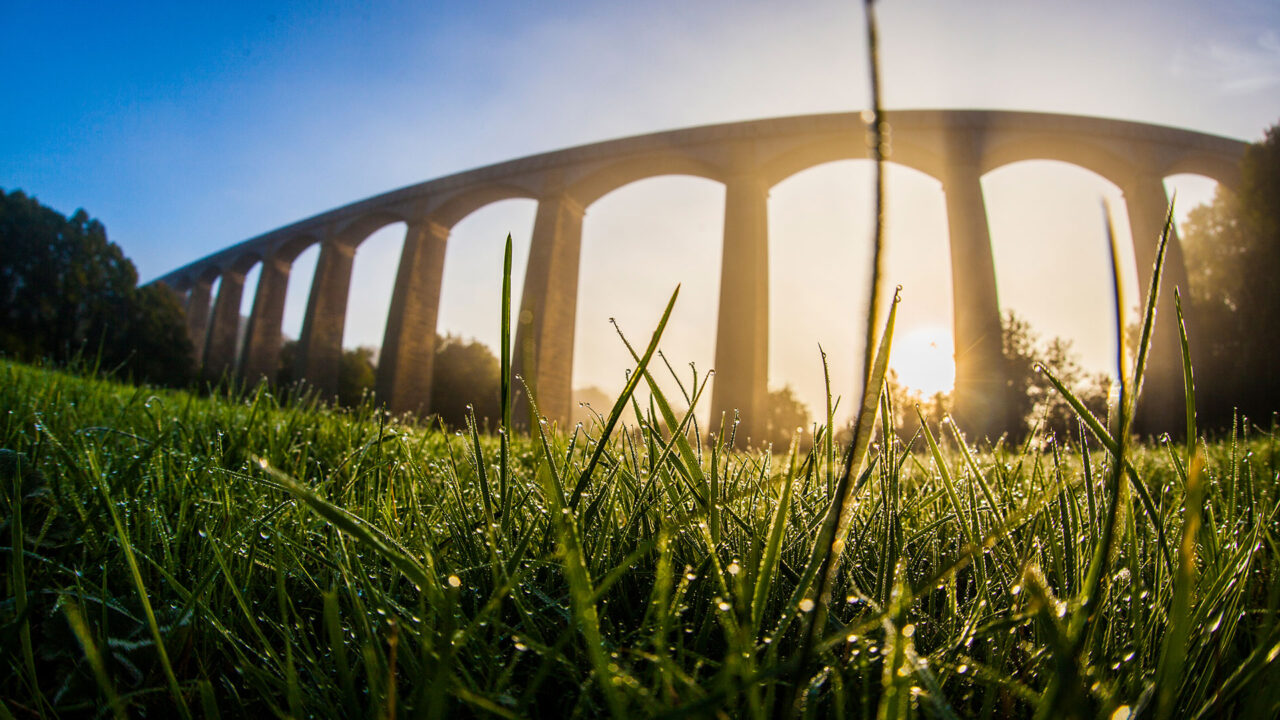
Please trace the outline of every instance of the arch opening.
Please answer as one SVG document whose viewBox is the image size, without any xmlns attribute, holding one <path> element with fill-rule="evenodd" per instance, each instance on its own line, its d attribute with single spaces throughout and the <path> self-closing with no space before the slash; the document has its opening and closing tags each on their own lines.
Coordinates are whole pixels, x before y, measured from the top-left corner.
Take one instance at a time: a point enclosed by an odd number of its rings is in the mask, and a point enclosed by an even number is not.
<svg viewBox="0 0 1280 720">
<path fill-rule="evenodd" d="M 1045 342 L 1057 337 L 1070 342 L 1072 350 L 1086 371 L 1116 375 L 1116 328 L 1111 260 L 1106 238 L 1106 216 L 1099 208 L 1103 202 L 1109 207 L 1126 294 L 1125 325 L 1136 323 L 1145 288 L 1140 288 L 1125 197 L 1114 183 L 1084 167 L 1054 160 L 1027 160 L 1006 164 L 984 175 L 982 179 L 1002 314 L 1015 313 Z"/>
<path fill-rule="evenodd" d="M 348 405 L 357 404 L 364 393 L 371 391 L 376 380 L 376 371 L 407 226 L 404 222 L 397 221 L 381 225 L 371 233 L 356 241 L 343 328 L 342 355 L 338 375 L 338 401 Z"/>
<path fill-rule="evenodd" d="M 453 335 L 479 341 L 497 355 L 500 347 L 501 325 L 501 293 L 504 249 L 507 235 L 512 237 L 511 313 L 513 338 L 518 313 L 537 202 L 526 198 L 507 198 L 490 203 L 470 212 L 452 226 L 446 248 L 436 333 L 441 336 Z"/>
<path fill-rule="evenodd" d="M 210 289 L 207 301 L 207 305 L 204 309 L 204 326 L 201 330 L 196 349 L 197 356 L 195 364 L 203 370 L 205 362 L 205 356 L 214 324 L 214 319 L 217 300 L 222 288 L 222 272 L 210 270 L 204 273 L 205 277 L 211 276 L 214 272 L 218 272 L 210 284 Z"/>
<path fill-rule="evenodd" d="M 1211 240 L 1210 226 L 1216 223 L 1218 215 L 1216 205 L 1221 199 L 1233 204 L 1235 197 L 1231 189 L 1209 176 L 1188 173 L 1164 177 L 1166 191 L 1174 205 L 1174 215 L 1178 239 L 1183 249 L 1187 268 L 1189 287 L 1183 292 L 1193 300 L 1186 308 L 1193 318 L 1187 322 L 1194 326 L 1197 307 L 1217 294 L 1210 285 L 1220 282 L 1222 265 L 1217 261 L 1219 246 Z"/>
<path fill-rule="evenodd" d="M 240 306 L 238 313 L 237 328 L 234 358 L 238 361 L 242 356 L 247 339 L 248 323 L 249 318 L 253 311 L 262 269 L 262 262 L 256 259 L 244 274 L 243 289 Z M 241 369 L 237 365 L 237 370 Z"/>
<path fill-rule="evenodd" d="M 278 379 L 285 382 L 291 382 L 299 379 L 294 377 L 293 364 L 296 358 L 296 346 L 302 332 L 308 300 L 320 251 L 319 243 L 311 243 L 299 251 L 290 264 L 289 278 L 287 283 L 282 326 L 282 349 L 279 368 L 277 369 Z"/>
<path fill-rule="evenodd" d="M 826 391 L 818 345 L 826 352 L 831 378 L 832 401 L 840 399 L 836 414 L 837 425 L 851 420 L 862 383 L 863 349 L 874 230 L 874 163 L 853 159 L 822 163 L 792 175 L 775 186 L 770 197 L 770 321 L 769 388 L 776 389 L 789 383 L 815 420 L 825 414 Z M 951 285 L 945 204 L 939 182 L 923 172 L 891 162 L 886 167 L 886 276 L 882 287 L 887 302 L 897 284 L 903 285 L 903 303 L 899 306 L 892 364 L 902 383 L 927 394 L 949 390 L 954 380 Z"/>
<path fill-rule="evenodd" d="M 1174 214 L 1180 237 L 1183 237 L 1182 229 L 1186 224 L 1191 211 L 1199 206 L 1211 204 L 1219 191 L 1231 192 L 1214 178 L 1204 175 L 1192 173 L 1180 173 L 1166 176 L 1163 183 L 1167 194 L 1174 203 Z"/>
<path fill-rule="evenodd" d="M 381 227 L 358 243 L 353 260 L 351 280 L 343 329 L 343 349 L 351 349 L 364 347 L 376 350 L 381 346 L 397 270 L 407 226 L 402 222 L 395 222 Z"/>
<path fill-rule="evenodd" d="M 721 258 L 724 229 L 725 186 L 717 182 L 692 175 L 663 175 L 631 182 L 604 195 L 590 206 L 584 218 L 574 339 L 573 414 L 579 420 L 588 416 L 578 402 L 589 402 L 595 411 L 606 415 L 611 403 L 625 383 L 625 372 L 635 364 L 609 320 L 614 318 L 633 346 L 645 346 L 675 286 L 680 283 L 680 295 L 663 337 L 661 348 L 688 392 L 692 393 L 692 362 L 701 378 L 714 366 Z M 675 410 L 687 405 L 678 386 L 662 363 L 655 359 L 654 376 Z M 711 411 L 710 385 L 698 403 L 696 416 L 704 428 Z"/>
</svg>

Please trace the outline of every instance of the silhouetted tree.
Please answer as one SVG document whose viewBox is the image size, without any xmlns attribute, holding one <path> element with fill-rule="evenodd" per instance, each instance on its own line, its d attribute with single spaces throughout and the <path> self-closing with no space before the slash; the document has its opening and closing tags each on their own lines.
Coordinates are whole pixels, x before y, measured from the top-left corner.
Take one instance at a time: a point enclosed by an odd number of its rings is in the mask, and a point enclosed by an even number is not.
<svg viewBox="0 0 1280 720">
<path fill-rule="evenodd" d="M 1059 380 L 1079 398 L 1090 412 L 1102 419 L 1106 418 L 1110 379 L 1105 373 L 1091 373 L 1085 370 L 1072 350 L 1070 341 L 1058 337 L 1044 342 L 1028 323 L 1009 310 L 1002 321 L 1002 339 L 1009 381 L 1008 394 L 1012 418 L 1008 436 L 1013 441 L 1022 441 L 1036 424 L 1041 423 L 1044 436 L 1051 434 L 1061 439 L 1074 436 L 1077 428 L 1077 417 L 1069 404 L 1052 385 L 1044 374 L 1034 371 L 1038 362 L 1050 369 Z"/>
<path fill-rule="evenodd" d="M 885 380 L 885 384 L 894 416 L 893 421 L 894 432 L 903 443 L 910 440 L 920 428 L 919 414 L 916 410 L 917 405 L 931 425 L 934 430 L 945 415 L 950 412 L 952 403 L 951 393 L 937 392 L 927 397 L 920 390 L 903 385 L 895 369 L 890 368 Z M 924 446 L 917 444 L 917 448 Z"/>
<path fill-rule="evenodd" d="M 186 335 L 179 299 L 170 289 L 160 286 L 137 287 L 137 271 L 118 246 L 108 240 L 104 226 L 79 209 L 69 219 L 18 190 L 8 193 L 0 189 L 0 350 L 26 361 L 45 358 L 62 363 L 78 358 L 137 379 L 172 385 L 185 383 L 191 376 L 191 345 Z"/>
<path fill-rule="evenodd" d="M 337 403 L 347 407 L 355 407 L 362 403 L 365 397 L 375 387 L 377 366 L 375 359 L 377 348 L 363 346 L 355 348 L 344 348 L 340 360 L 338 380 Z M 281 348 L 279 368 L 275 380 L 276 387 L 287 387 L 302 379 L 297 376 L 296 364 L 298 340 L 285 340 Z"/>
<path fill-rule="evenodd" d="M 783 387 L 769 392 L 767 400 L 767 416 L 764 441 L 772 443 L 775 452 L 782 453 L 786 451 L 798 430 L 803 431 L 809 422 L 809 410 L 796 396 L 792 387 L 788 384 Z"/>
<path fill-rule="evenodd" d="M 1236 409 L 1253 420 L 1268 422 L 1272 413 L 1280 410 L 1280 364 L 1277 360 L 1276 338 L 1280 336 L 1280 295 L 1275 286 L 1280 273 L 1280 124 L 1269 128 L 1263 141 L 1249 146 L 1241 163 L 1242 178 L 1238 196 L 1219 188 L 1212 203 L 1193 208 L 1181 230 L 1191 286 L 1191 314 L 1188 331 L 1197 386 L 1197 408 L 1201 427 L 1227 428 Z"/>
<path fill-rule="evenodd" d="M 1012 442 L 1023 442 L 1034 427 L 1040 426 L 1043 437 L 1052 435 L 1062 439 L 1076 436 L 1076 414 L 1044 375 L 1035 371 L 1036 363 L 1044 364 L 1074 393 L 1094 415 L 1105 420 L 1111 379 L 1104 373 L 1092 373 L 1085 370 L 1072 350 L 1070 341 L 1059 338 L 1044 341 L 1026 321 L 1009 310 L 1002 319 L 1002 340 L 1008 375 L 1007 395 L 1010 421 L 1005 436 Z M 895 432 L 904 443 L 921 427 L 915 407 L 919 405 L 939 441 L 949 441 L 950 433 L 938 433 L 939 423 L 952 407 L 951 393 L 937 393 L 927 398 L 919 391 L 902 385 L 894 371 L 890 370 L 886 383 L 894 411 Z"/>
<path fill-rule="evenodd" d="M 376 379 L 376 365 L 374 361 L 376 348 L 364 346 L 351 349 L 344 349 L 340 363 L 338 379 L 338 403 L 347 407 L 355 407 L 361 404 L 367 395 L 374 387 Z"/>
<path fill-rule="evenodd" d="M 458 428 L 464 427 L 468 404 L 472 405 L 481 428 L 494 427 L 501 420 L 500 395 L 500 363 L 493 351 L 481 342 L 449 335 L 443 337 L 437 336 L 431 400 L 431 408 L 449 427 Z"/>
</svg>

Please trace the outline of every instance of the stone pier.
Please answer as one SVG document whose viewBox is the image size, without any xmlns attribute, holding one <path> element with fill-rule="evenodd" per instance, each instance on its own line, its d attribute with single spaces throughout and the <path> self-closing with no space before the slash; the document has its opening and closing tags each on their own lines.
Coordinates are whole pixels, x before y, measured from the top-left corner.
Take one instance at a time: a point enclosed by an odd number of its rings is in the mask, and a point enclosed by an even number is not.
<svg viewBox="0 0 1280 720">
<path fill-rule="evenodd" d="M 441 293 L 444 263 L 449 228 L 427 219 L 409 223 L 404 242 L 378 366 L 377 397 L 394 413 L 410 411 L 425 415 L 430 409 L 437 319 Z"/>
</svg>

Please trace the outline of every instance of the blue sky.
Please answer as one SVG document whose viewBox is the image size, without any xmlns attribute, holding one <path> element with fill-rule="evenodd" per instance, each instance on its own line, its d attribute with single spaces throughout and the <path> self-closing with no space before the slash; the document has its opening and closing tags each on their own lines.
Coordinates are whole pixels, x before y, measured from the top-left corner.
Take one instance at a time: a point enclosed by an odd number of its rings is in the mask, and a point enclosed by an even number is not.
<svg viewBox="0 0 1280 720">
<path fill-rule="evenodd" d="M 76 3 L 9 0 L 0 7 L 0 98 L 0 187 L 23 189 L 66 214 L 81 206 L 99 219 L 148 279 L 236 241 L 363 197 L 470 167 L 597 140 L 691 125 L 781 115 L 861 109 L 867 96 L 859 2 L 693 2 L 245 3 Z M 1253 140 L 1280 118 L 1280 4 L 1273 2 L 923 2 L 883 2 L 880 11 L 887 107 L 982 107 L 1069 112 L 1141 120 Z M 647 181 L 610 195 L 588 210 L 581 286 L 591 310 L 580 316 L 575 384 L 619 385 L 625 355 L 614 354 L 610 315 L 643 334 L 675 281 L 686 285 L 671 340 L 672 356 L 709 365 L 718 269 L 721 188 L 705 181 L 673 178 Z M 987 176 L 1002 300 L 1049 333 L 1071 337 L 1091 364 L 1105 362 L 1110 340 L 1076 286 L 1048 291 L 1033 266 L 1077 263 L 1085 275 L 1099 273 L 1101 253 L 1063 253 L 1060 243 L 1097 228 L 1096 197 L 1108 189 L 1071 169 L 1030 167 Z M 828 287 L 821 302 L 836 302 L 859 267 L 866 168 L 843 163 L 816 169 L 774 190 L 771 208 L 774 326 L 813 304 L 806 287 Z M 514 201 L 478 213 L 456 229 L 447 260 L 441 328 L 491 341 L 496 334 L 496 248 L 509 230 L 524 252 L 533 204 Z M 946 327 L 950 321 L 945 249 L 928 186 L 902 179 L 900 278 L 907 286 L 906 330 Z M 377 237 L 358 256 L 347 344 L 377 343 L 399 238 Z M 770 382 L 792 382 L 813 395 L 817 340 L 849 365 L 856 331 L 824 326 L 827 317 L 797 323 L 796 337 L 774 335 Z M 293 282 L 286 331 L 299 325 L 303 283 Z M 1047 227 L 1060 238 L 1028 250 L 1018 238 Z M 651 263 L 620 250 L 637 244 L 659 257 Z M 1039 182 L 1036 196 L 1052 198 L 1029 209 L 1024 189 Z M 1182 197 L 1205 198 L 1206 185 L 1191 182 Z M 855 273 L 823 276 L 842 264 Z"/>
</svg>

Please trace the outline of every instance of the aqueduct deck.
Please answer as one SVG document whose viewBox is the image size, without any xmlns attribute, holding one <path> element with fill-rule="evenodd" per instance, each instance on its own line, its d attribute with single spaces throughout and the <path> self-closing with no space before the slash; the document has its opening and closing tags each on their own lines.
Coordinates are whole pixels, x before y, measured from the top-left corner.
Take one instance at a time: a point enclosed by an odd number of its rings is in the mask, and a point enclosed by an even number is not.
<svg viewBox="0 0 1280 720">
<path fill-rule="evenodd" d="M 749 432 L 762 413 L 766 396 L 768 344 L 767 198 L 770 187 L 806 168 L 831 161 L 869 157 L 865 121 L 858 112 L 767 119 L 689 128 L 590 144 L 504 162 L 423 182 L 337 208 L 239 243 L 158 278 L 185 296 L 188 328 L 200 362 L 209 375 L 232 372 L 249 379 L 273 376 L 279 362 L 285 293 L 293 260 L 312 244 L 321 246 L 299 342 L 297 374 L 325 393 L 335 392 L 354 251 L 380 227 L 403 221 L 407 228 L 378 369 L 377 394 L 394 410 L 429 410 L 437 312 L 450 228 L 477 209 L 506 198 L 531 198 L 538 203 L 520 308 L 516 345 L 515 367 L 536 390 L 542 413 L 561 422 L 569 417 L 582 216 L 595 200 L 626 184 L 657 175 L 693 175 L 724 183 L 726 200 L 712 416 L 738 409 Z M 1183 172 L 1203 175 L 1235 189 L 1244 142 L 1175 128 L 1108 119 L 1041 113 L 970 110 L 890 111 L 892 161 L 919 170 L 940 182 L 946 198 L 953 284 L 957 419 L 975 436 L 1000 428 L 1003 418 L 1000 310 L 980 177 L 998 167 L 1024 160 L 1057 160 L 1083 167 L 1114 183 L 1124 193 L 1139 271 L 1149 276 L 1168 203 L 1163 179 Z M 1156 340 L 1145 386 L 1152 417 L 1177 418 L 1181 384 L 1171 287 L 1188 285 L 1180 246 L 1170 244 Z M 262 266 L 245 341 L 237 349 L 237 328 L 246 272 L 259 262 Z M 220 277 L 219 292 L 211 304 L 211 288 Z"/>
</svg>

